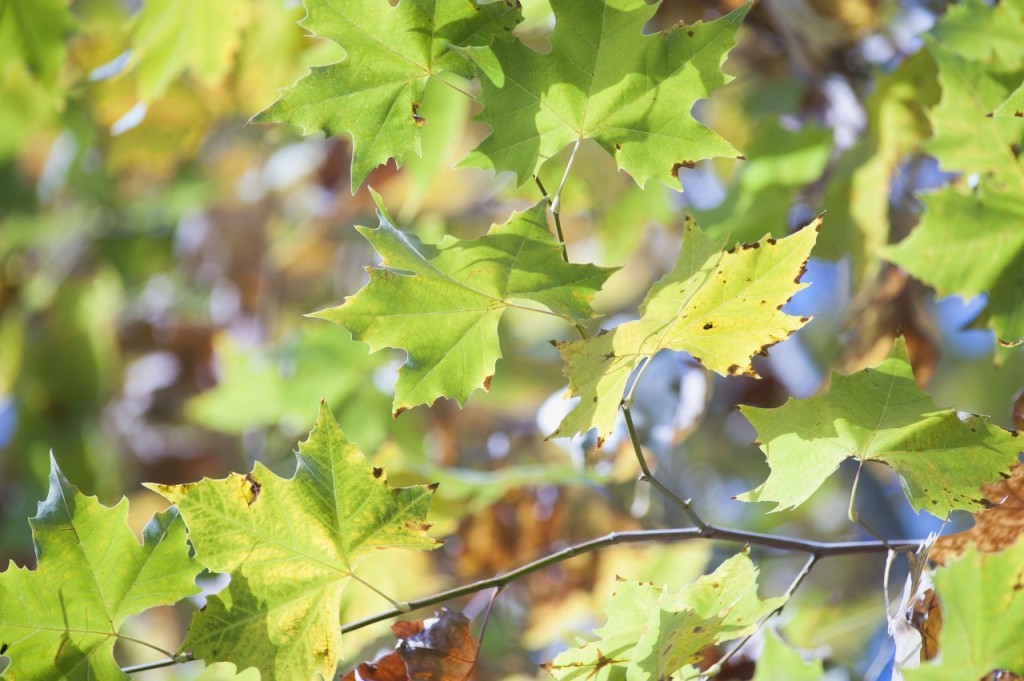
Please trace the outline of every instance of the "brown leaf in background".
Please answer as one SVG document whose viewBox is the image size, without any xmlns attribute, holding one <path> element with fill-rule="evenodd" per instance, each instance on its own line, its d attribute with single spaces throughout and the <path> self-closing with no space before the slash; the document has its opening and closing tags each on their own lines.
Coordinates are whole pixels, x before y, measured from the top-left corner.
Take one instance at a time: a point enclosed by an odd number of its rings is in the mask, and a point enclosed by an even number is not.
<svg viewBox="0 0 1024 681">
<path fill-rule="evenodd" d="M 476 660 L 478 644 L 470 631 L 470 620 L 461 613 L 443 609 L 435 618 L 413 621 L 399 621 L 392 625 L 392 632 L 399 641 L 397 649 L 372 663 L 362 663 L 342 677 L 341 681 L 466 681 Z"/>
<path fill-rule="evenodd" d="M 941 537 L 936 542 L 929 554 L 930 559 L 939 563 L 945 563 L 962 555 L 968 542 L 973 542 L 981 553 L 996 553 L 1013 544 L 1024 531 L 1024 464 L 1019 464 L 1012 469 L 1010 478 L 986 485 L 982 488 L 986 499 L 996 505 L 974 514 L 975 524 L 971 529 L 958 533 Z"/>
<path fill-rule="evenodd" d="M 910 616 L 910 624 L 920 633 L 921 641 L 920 660 L 925 661 L 932 660 L 938 655 L 939 649 L 938 637 L 942 627 L 942 613 L 939 599 L 934 589 L 928 588 L 921 597 L 914 602 Z"/>
</svg>

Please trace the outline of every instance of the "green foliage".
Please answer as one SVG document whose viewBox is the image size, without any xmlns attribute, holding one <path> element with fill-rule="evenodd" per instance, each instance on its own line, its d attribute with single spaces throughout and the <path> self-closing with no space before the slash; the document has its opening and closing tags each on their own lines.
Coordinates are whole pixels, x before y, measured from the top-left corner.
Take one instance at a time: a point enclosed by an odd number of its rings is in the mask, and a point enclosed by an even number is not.
<svg viewBox="0 0 1024 681">
<path fill-rule="evenodd" d="M 1015 545 L 999 554 L 983 554 L 971 547 L 959 562 L 936 571 L 934 581 L 943 606 L 943 626 L 939 639 L 941 660 L 904 671 L 907 681 L 921 681 L 957 678 L 982 678 L 996 670 L 1005 670 L 1019 675 L 1024 669 L 1024 651 L 1019 644 L 1019 633 L 1024 627 L 1024 603 L 1021 568 L 1024 563 L 1024 541 L 1018 541 Z"/>
<path fill-rule="evenodd" d="M 594 316 L 589 302 L 613 270 L 606 268 L 565 263 L 545 224 L 545 207 L 542 203 L 491 228 L 487 235 L 469 242 L 447 237 L 436 245 L 424 244 L 397 229 L 378 198 L 379 229 L 359 228 L 384 259 L 380 268 L 370 269 L 371 282 L 343 305 L 314 315 L 348 327 L 355 339 L 366 341 L 374 352 L 386 346 L 404 349 L 409 354 L 395 387 L 394 414 L 421 404 L 431 404 L 439 397 L 452 397 L 463 403 L 474 390 L 488 387 L 500 354 L 497 323 L 515 299 L 537 303 L 573 325 Z"/>
<path fill-rule="evenodd" d="M 356 573 L 359 558 L 378 548 L 432 549 L 440 545 L 424 533 L 430 527 L 424 522 L 434 486 L 392 488 L 387 484 L 382 469 L 371 467 L 357 448 L 346 440 L 326 405 L 322 403 L 317 423 L 297 452 L 298 465 L 292 479 L 280 478 L 258 462 L 250 474 L 180 485 L 147 485 L 177 505 L 189 529 L 189 538 L 199 562 L 211 570 L 228 573 L 232 579 L 226 591 L 210 598 L 205 608 L 196 614 L 182 647 L 208 662 L 225 660 L 261 669 L 263 680 L 332 677 L 340 657 L 339 605 L 342 591 L 352 578 L 366 584 Z"/>
<path fill-rule="evenodd" d="M 128 678 L 114 660 L 113 649 L 125 618 L 156 606 L 170 604 L 198 592 L 193 580 L 202 567 L 189 557 L 185 527 L 176 508 L 157 514 L 144 529 L 141 547 L 126 521 L 129 506 L 126 499 L 109 508 L 82 494 L 63 475 L 52 458 L 49 493 L 31 522 L 39 566 L 33 571 L 10 564 L 0 575 L 0 641 L 12 662 L 3 677 L 12 681 L 24 680 L 43 681 Z"/>
<path fill-rule="evenodd" d="M 735 33 L 750 5 L 744 5 L 718 20 L 680 27 L 652 36 L 643 36 L 643 29 L 657 7 L 640 0 L 557 0 L 551 3 L 557 20 L 549 54 L 541 54 L 520 43 L 497 43 L 492 47 L 499 66 L 485 71 L 481 100 L 485 109 L 476 119 L 491 126 L 493 132 L 463 162 L 468 165 L 515 172 L 521 184 L 537 173 L 543 163 L 568 145 L 587 139 L 595 139 L 642 188 L 651 177 L 667 184 L 674 183 L 677 170 L 703 158 L 736 155 L 734 148 L 689 115 L 694 103 L 730 80 L 719 69 L 734 42 Z"/>
<path fill-rule="evenodd" d="M 954 409 L 937 409 L 929 396 L 918 388 L 903 340 L 897 339 L 888 358 L 876 367 L 848 376 L 833 374 L 829 391 L 823 395 L 802 400 L 792 398 L 776 410 L 742 406 L 741 411 L 755 427 L 772 472 L 760 487 L 736 498 L 749 502 L 776 501 L 776 511 L 794 507 L 805 501 L 846 458 L 886 463 L 900 475 L 904 491 L 915 510 L 924 509 L 941 518 L 953 510 L 977 510 L 985 504 L 979 493 L 981 485 L 1008 474 L 1022 448 L 1015 434 L 990 424 L 985 417 L 972 416 L 962 420 Z"/>
<path fill-rule="evenodd" d="M 928 47 L 938 66 L 938 77 L 943 93 L 938 105 L 930 113 L 933 135 L 924 148 L 936 156 L 945 169 L 978 174 L 976 189 L 952 186 L 924 199 L 927 209 L 921 225 L 907 240 L 887 250 L 887 257 L 943 294 L 973 295 L 988 292 L 987 322 L 1003 345 L 1012 346 L 1024 342 L 1024 246 L 1017 223 L 1024 214 L 1024 170 L 1018 157 L 1024 138 L 1024 117 L 993 114 L 1013 98 L 1023 76 L 1020 45 L 1024 42 L 1023 7 L 1009 1 L 992 9 L 980 2 L 968 2 L 959 8 L 954 8 L 934 30 Z M 993 29 L 981 52 L 978 43 L 959 39 L 967 22 L 990 23 Z"/>
<path fill-rule="evenodd" d="M 820 679 L 824 672 L 762 628 L 785 604 L 787 641 L 799 649 L 827 649 L 830 675 L 863 667 L 886 625 L 939 646 L 907 679 L 1024 676 L 1022 591 L 1019 498 L 1004 493 L 1020 480 L 1021 428 L 1024 354 L 1024 2 L 929 3 L 937 23 L 920 42 L 899 2 L 804 3 L 791 13 L 755 3 L 624 0 L 352 0 L 306 0 L 301 4 L 276 0 L 0 0 L 0 527 L 0 546 L 14 557 L 0 577 L 0 674 L 5 679 L 124 679 L 140 665 L 170 667 L 169 679 L 330 679 L 398 639 L 399 653 L 359 666 L 361 676 L 461 681 L 471 665 L 476 679 L 687 679 L 734 676 L 735 666 L 754 664 L 754 678 Z M 882 617 L 882 554 L 896 571 L 938 522 L 906 514 L 897 478 L 912 508 L 936 516 L 997 505 L 956 542 L 976 542 L 959 561 L 935 570 L 909 557 L 913 589 L 933 575 L 939 599 L 921 595 Z M 765 480 L 741 500 L 772 502 L 778 513 L 720 498 Z M 700 579 L 728 541 L 749 546 Z M 310 426 L 293 471 L 287 449 Z M 846 459 L 857 471 L 852 491 L 837 470 Z M 985 296 L 961 310 L 942 295 Z M 379 227 L 351 230 L 377 209 Z M 758 580 L 785 596 L 761 600 Z M 207 605 L 193 613 L 198 581 Z M 406 353 L 399 368 L 382 347 Z M 214 594 L 212 572 L 231 581 Z M 588 635 L 605 603 L 607 622 Z M 809 228 L 793 223 L 823 210 Z"/>
<path fill-rule="evenodd" d="M 620 581 L 607 606 L 608 624 L 594 632 L 601 638 L 562 653 L 546 667 L 556 679 L 593 679 L 597 681 L 663 679 L 700 660 L 703 650 L 717 642 L 741 637 L 754 631 L 758 620 L 784 605 L 786 596 L 761 600 L 757 594 L 757 570 L 745 552 L 726 560 L 712 573 L 674 593 L 649 583 Z"/>
<path fill-rule="evenodd" d="M 809 320 L 782 313 L 782 308 L 801 287 L 799 279 L 817 235 L 818 223 L 780 241 L 769 237 L 751 244 L 737 245 L 723 252 L 724 240 L 712 241 L 691 223 L 684 233 L 683 247 L 674 270 L 653 285 L 640 308 L 641 319 L 626 323 L 600 336 L 558 344 L 573 395 L 581 397 L 578 405 L 562 422 L 555 434 L 569 436 L 596 428 L 600 442 L 610 433 L 631 374 L 641 361 L 649 361 L 662 349 L 687 351 L 709 370 L 724 375 L 755 375 L 750 359 L 785 338 Z"/>
<path fill-rule="evenodd" d="M 339 3 L 326 0 L 310 0 L 303 25 L 315 34 L 337 41 L 346 52 L 346 58 L 339 63 L 313 68 L 311 73 L 286 91 L 276 103 L 253 119 L 257 122 L 281 121 L 299 125 L 308 133 L 319 129 L 330 135 L 350 133 L 354 148 L 351 177 L 353 192 L 373 168 L 394 157 L 400 166 L 410 153 L 420 154 L 420 126 L 429 123 L 425 113 L 419 111 L 427 79 L 436 78 L 451 85 L 444 73 L 472 76 L 472 65 L 457 48 L 487 47 L 495 38 L 503 39 L 520 20 L 517 4 L 507 0 L 481 5 L 468 0 L 416 2 L 404 1 L 395 6 L 376 0 Z"/>
</svg>

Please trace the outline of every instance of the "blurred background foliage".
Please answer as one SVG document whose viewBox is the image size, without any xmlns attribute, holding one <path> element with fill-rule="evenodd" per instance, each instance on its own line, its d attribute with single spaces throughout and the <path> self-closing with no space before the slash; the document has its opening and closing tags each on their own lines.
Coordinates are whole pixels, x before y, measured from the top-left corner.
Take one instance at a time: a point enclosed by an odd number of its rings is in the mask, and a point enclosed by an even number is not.
<svg viewBox="0 0 1024 681">
<path fill-rule="evenodd" d="M 564 409 L 561 365 L 549 341 L 566 330 L 543 319 L 509 313 L 502 326 L 504 357 L 488 394 L 477 394 L 463 410 L 445 401 L 390 418 L 390 390 L 401 355 L 370 354 L 337 326 L 302 317 L 357 291 L 376 256 L 352 226 L 377 224 L 367 189 L 349 195 L 347 140 L 304 138 L 295 129 L 245 124 L 309 66 L 343 57 L 340 46 L 303 35 L 298 2 L 275 0 L 4 0 L 0 10 L 0 555 L 33 565 L 27 518 L 43 496 L 50 449 L 74 484 L 108 504 L 127 493 L 138 528 L 163 501 L 138 485 L 140 481 L 175 483 L 246 470 L 258 459 L 285 475 L 295 466 L 290 452 L 313 424 L 319 398 L 326 398 L 346 433 L 397 482 L 441 481 L 432 515 L 446 548 L 429 555 L 379 555 L 364 574 L 380 575 L 374 585 L 398 599 L 419 596 L 513 567 L 570 542 L 617 530 L 686 524 L 678 512 L 635 482 L 639 470 L 621 435 L 595 454 L 592 441 L 545 441 Z M 985 300 L 943 299 L 879 258 L 878 248 L 908 235 L 922 210 L 915 194 L 951 180 L 919 146 L 931 134 L 925 111 L 938 100 L 935 67 L 918 37 L 947 9 L 940 0 L 763 0 L 752 9 L 725 69 L 738 77 L 694 112 L 746 154 L 746 160 L 708 162 L 680 170 L 681 193 L 652 182 L 642 191 L 598 148 L 584 145 L 562 198 L 570 259 L 623 267 L 597 299 L 610 324 L 629 316 L 651 283 L 673 264 L 687 211 L 709 232 L 747 240 L 786 233 L 826 209 L 825 226 L 805 279 L 815 284 L 790 303 L 793 314 L 815 314 L 815 321 L 762 359 L 763 380 L 709 377 L 680 354 L 663 353 L 643 383 L 634 412 L 657 472 L 714 523 L 817 538 L 855 537 L 846 513 L 852 471 L 843 469 L 800 510 L 774 515 L 730 499 L 761 481 L 767 467 L 736 404 L 771 406 L 820 391 L 832 369 L 848 372 L 879 362 L 898 328 L 907 336 L 918 378 L 941 405 L 987 414 L 1005 428 L 1021 422 L 1024 351 L 1003 351 L 996 365 L 992 333 L 971 326 Z M 568 561 L 511 586 L 496 601 L 476 678 L 534 679 L 537 663 L 598 623 L 615 575 L 681 586 L 737 547 L 697 544 L 616 548 Z M 403 227 L 432 242 L 447 233 L 470 239 L 540 198 L 532 183 L 517 190 L 507 177 L 451 166 L 487 132 L 469 120 L 476 106 L 450 89 L 427 89 L 422 157 L 401 168 L 381 167 L 369 179 Z M 884 632 L 880 559 L 833 559 L 814 572 L 783 619 L 789 641 L 827 656 L 833 678 L 885 678 L 893 650 Z M 889 536 L 922 536 L 938 525 L 911 512 L 888 469 L 869 468 L 860 514 Z M 738 4 L 732 0 L 664 0 L 649 30 L 721 15 Z M 188 613 L 160 608 L 135 622 L 136 636 L 175 649 Z M 769 593 L 781 592 L 797 568 L 795 557 L 754 550 Z M 542 48 L 554 20 L 545 0 L 525 0 L 521 37 Z M 137 678 L 255 679 L 257 674 L 197 664 L 138 674 Z M 388 631 L 378 625 L 346 636 L 347 660 L 370 658 Z M 353 584 L 343 610 L 347 622 L 386 608 L 387 602 Z M 549 161 L 541 179 L 556 187 L 567 158 Z M 152 659 L 152 650 L 119 649 L 125 665 Z M 456 606 L 477 614 L 489 606 L 484 594 Z M 740 658 L 727 678 L 745 678 Z"/>
</svg>

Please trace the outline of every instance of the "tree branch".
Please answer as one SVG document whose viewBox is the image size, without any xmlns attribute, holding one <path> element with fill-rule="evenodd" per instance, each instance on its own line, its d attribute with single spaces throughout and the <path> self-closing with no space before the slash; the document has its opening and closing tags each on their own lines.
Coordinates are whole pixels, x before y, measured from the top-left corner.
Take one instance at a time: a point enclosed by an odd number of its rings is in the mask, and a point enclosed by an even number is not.
<svg viewBox="0 0 1024 681">
<path fill-rule="evenodd" d="M 703 528 L 659 529 L 611 533 L 556 552 L 503 574 L 426 597 L 406 602 L 411 611 L 443 603 L 449 600 L 490 588 L 501 587 L 542 569 L 580 555 L 618 544 L 654 541 L 677 541 L 705 539 L 756 545 L 781 550 L 807 553 L 818 559 L 833 556 L 857 554 L 883 554 L 891 550 L 915 550 L 925 540 L 889 540 L 887 544 L 881 541 L 824 542 L 796 539 L 782 536 L 728 529 L 705 524 Z M 402 610 L 394 609 L 342 626 L 342 633 L 351 632 L 381 621 L 404 614 Z"/>
</svg>

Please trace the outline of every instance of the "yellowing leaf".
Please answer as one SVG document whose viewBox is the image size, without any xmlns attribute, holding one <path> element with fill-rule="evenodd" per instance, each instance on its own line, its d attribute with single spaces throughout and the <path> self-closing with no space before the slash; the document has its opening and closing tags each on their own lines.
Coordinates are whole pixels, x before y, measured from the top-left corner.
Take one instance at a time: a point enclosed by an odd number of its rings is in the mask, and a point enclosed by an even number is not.
<svg viewBox="0 0 1024 681">
<path fill-rule="evenodd" d="M 497 326 L 504 311 L 518 299 L 539 304 L 572 324 L 593 316 L 589 301 L 614 270 L 588 265 L 563 263 L 560 249 L 548 230 L 543 202 L 522 213 L 515 213 L 505 224 L 493 226 L 486 236 L 468 242 L 447 236 L 436 245 L 425 244 L 397 230 L 378 199 L 380 225 L 378 229 L 358 228 L 384 258 L 381 268 L 370 269 L 370 284 L 339 306 L 313 315 L 345 326 L 356 339 L 369 343 L 372 352 L 384 347 L 402 348 L 410 356 L 400 371 L 394 403 L 395 414 L 420 404 L 431 404 L 440 396 L 452 397 L 463 403 L 474 390 L 488 385 L 500 354 Z"/>
<path fill-rule="evenodd" d="M 708 369 L 724 375 L 755 375 L 750 360 L 804 325 L 809 320 L 784 314 L 780 309 L 803 285 L 798 282 L 816 237 L 820 221 L 780 241 L 770 237 L 722 252 L 723 242 L 711 242 L 693 223 L 686 225 L 682 250 L 674 270 L 654 284 L 641 307 L 641 319 L 626 323 L 600 336 L 558 344 L 572 395 L 581 397 L 578 405 L 562 422 L 554 435 L 569 436 L 596 428 L 601 442 L 613 429 L 619 404 L 632 371 L 644 360 L 665 349 L 689 352 Z"/>
<path fill-rule="evenodd" d="M 462 162 L 467 165 L 515 172 L 521 184 L 538 171 L 543 163 L 568 145 L 587 138 L 597 141 L 642 188 L 650 178 L 675 186 L 677 169 L 703 158 L 738 155 L 731 145 L 689 115 L 694 103 L 730 80 L 720 69 L 750 4 L 744 5 L 716 21 L 676 27 L 654 35 L 644 35 L 644 28 L 658 7 L 643 0 L 551 0 L 556 19 L 550 53 L 540 54 L 518 42 L 494 44 L 493 51 L 500 65 L 485 69 L 481 99 L 485 109 L 476 119 L 492 126 L 492 133 Z"/>
<path fill-rule="evenodd" d="M 315 34 L 338 42 L 348 55 L 339 63 L 313 68 L 310 74 L 285 91 L 277 102 L 253 119 L 257 122 L 288 122 L 302 127 L 306 133 L 320 129 L 328 135 L 350 134 L 353 140 L 352 183 L 353 191 L 373 168 L 393 157 L 400 167 L 410 153 L 420 154 L 420 126 L 430 122 L 419 113 L 426 81 L 448 71 L 471 77 L 472 64 L 452 48 L 485 47 L 496 37 L 505 37 L 521 19 L 518 3 L 508 0 L 479 4 L 473 0 L 403 0 L 394 6 L 386 0 L 306 0 L 308 14 L 301 24 Z"/>
<path fill-rule="evenodd" d="M 543 666 L 557 679 L 605 681 L 642 681 L 667 678 L 677 670 L 700 659 L 702 651 L 710 645 L 744 636 L 754 631 L 758 620 L 779 608 L 786 602 L 786 596 L 761 600 L 757 595 L 757 570 L 745 551 L 730 558 L 711 573 L 673 594 L 652 584 L 626 581 L 619 582 L 607 606 L 608 623 L 594 632 L 601 638 L 562 653 L 551 663 Z"/>
<path fill-rule="evenodd" d="M 744 501 L 776 501 L 775 511 L 794 507 L 806 500 L 846 458 L 884 462 L 897 472 L 912 506 L 943 518 L 953 509 L 974 510 L 983 506 L 979 489 L 1007 474 L 1022 449 L 1021 439 L 976 415 L 962 420 L 954 409 L 938 409 L 916 383 L 903 339 L 897 339 L 888 358 L 876 367 L 848 376 L 833 374 L 831 386 L 827 394 L 798 401 L 792 398 L 777 409 L 740 407 L 755 428 L 772 473 L 760 487 L 737 497 Z"/>
<path fill-rule="evenodd" d="M 113 651 L 123 620 L 148 608 L 172 603 L 199 592 L 193 581 L 202 567 L 190 558 L 183 524 L 175 508 L 156 515 L 144 529 L 142 546 L 127 524 L 128 500 L 109 508 L 82 494 L 63 476 L 52 456 L 48 495 L 31 521 L 39 567 L 34 571 L 15 567 L 12 562 L 0 576 L 0 645 L 12 662 L 3 677 L 10 681 L 40 681 L 112 679 L 128 679 L 114 659 Z"/>
<path fill-rule="evenodd" d="M 210 598 L 204 610 L 195 615 L 183 647 L 205 661 L 234 661 L 240 668 L 255 666 L 261 670 L 263 681 L 312 679 L 317 674 L 331 679 L 340 656 L 339 604 L 342 590 L 354 575 L 360 555 L 381 548 L 433 549 L 439 544 L 424 533 L 430 527 L 424 522 L 434 486 L 388 487 L 382 469 L 372 469 L 357 448 L 346 440 L 323 403 L 317 422 L 306 441 L 299 445 L 297 470 L 291 479 L 280 478 L 258 462 L 250 474 L 181 485 L 147 485 L 176 504 L 189 528 L 189 537 L 199 561 L 213 571 L 231 573 L 231 583 L 225 591 Z"/>
</svg>

